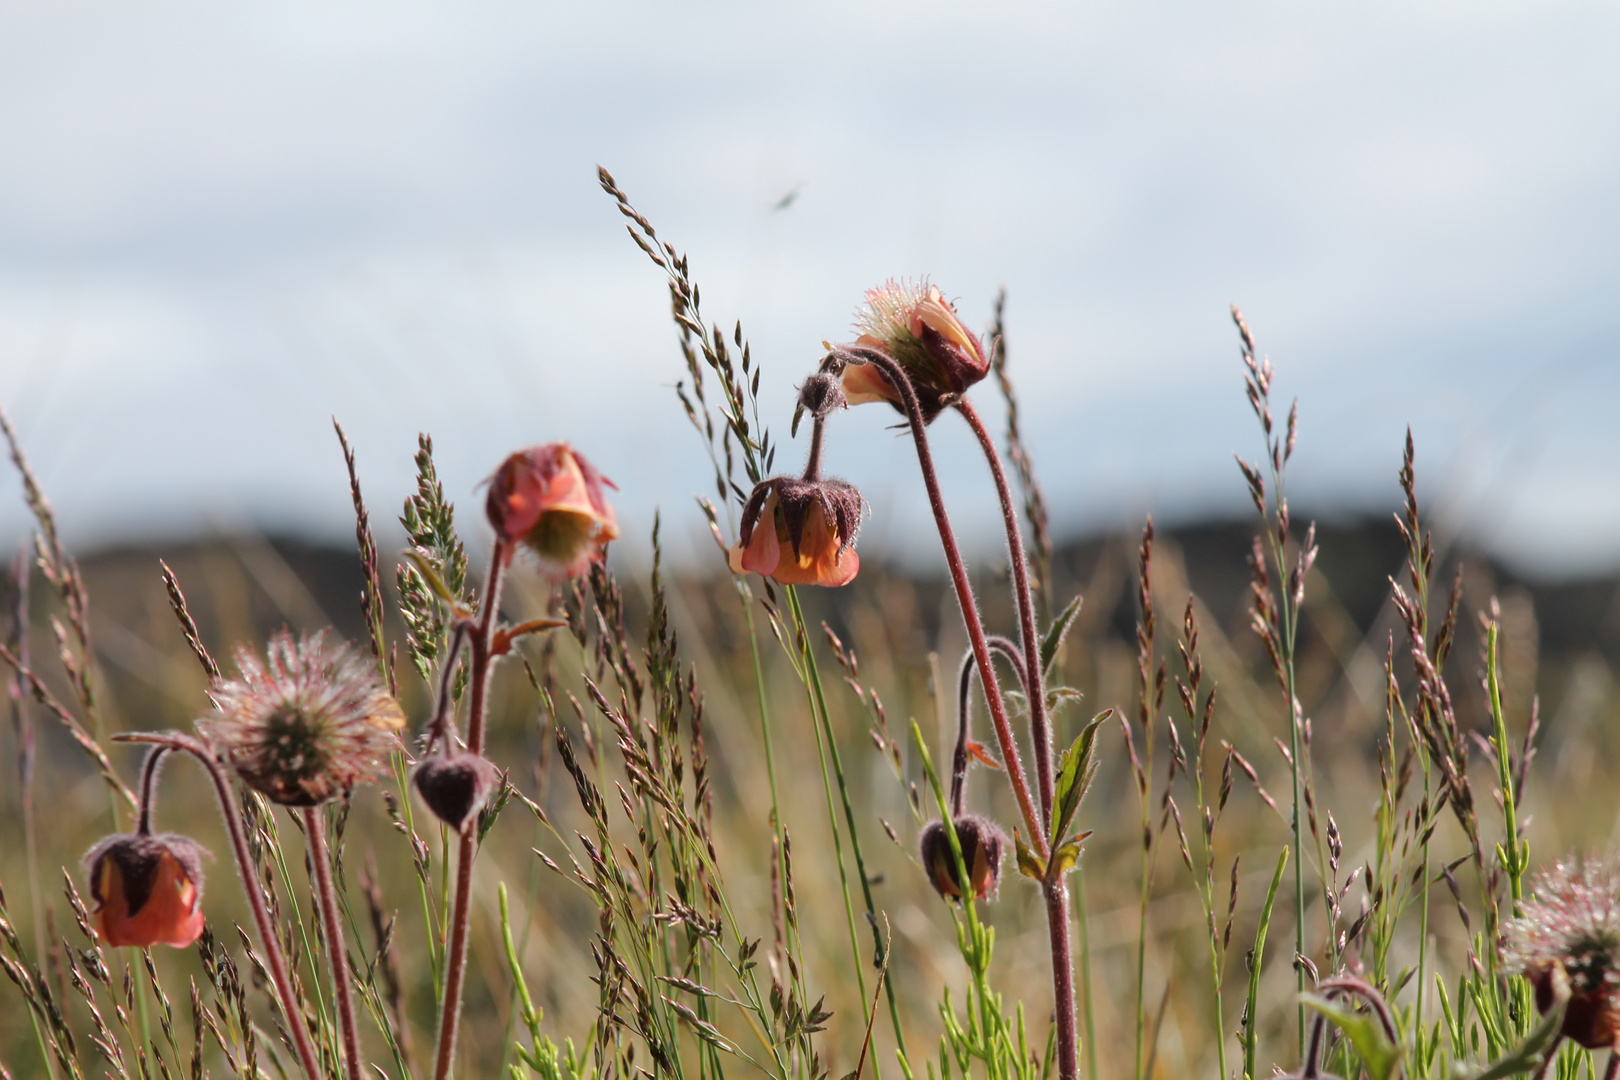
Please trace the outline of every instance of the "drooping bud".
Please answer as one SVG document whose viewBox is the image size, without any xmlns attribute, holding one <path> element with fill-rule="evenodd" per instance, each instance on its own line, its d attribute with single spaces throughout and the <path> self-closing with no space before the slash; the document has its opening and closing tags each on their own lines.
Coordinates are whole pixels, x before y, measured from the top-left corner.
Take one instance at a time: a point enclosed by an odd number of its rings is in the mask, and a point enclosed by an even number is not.
<svg viewBox="0 0 1620 1080">
<path fill-rule="evenodd" d="M 88 874 L 89 892 L 95 904 L 94 927 L 105 945 L 147 947 L 157 943 L 186 948 L 202 934 L 205 920 L 200 906 L 203 881 L 200 859 L 208 853 L 192 840 L 173 834 L 117 834 L 103 839 L 88 852 L 83 860 Z"/>
<path fill-rule="evenodd" d="M 1554 1005 L 1556 980 L 1567 975 L 1569 993 L 1561 1034 L 1589 1050 L 1613 1046 L 1620 1037 L 1620 858 L 1565 859 L 1539 874 L 1533 886 L 1533 898 L 1523 904 L 1522 915 L 1503 926 L 1503 966 L 1526 976 L 1535 988 L 1538 1011 L 1546 1012 Z"/>
<path fill-rule="evenodd" d="M 866 303 L 857 315 L 858 345 L 880 350 L 894 359 L 910 378 L 927 422 L 940 412 L 950 396 L 961 394 L 988 374 L 991 364 L 977 336 L 967 329 L 939 289 L 924 280 L 913 282 L 892 280 L 866 293 Z M 884 400 L 902 408 L 902 398 L 887 376 L 873 364 L 852 364 L 843 371 L 843 388 L 850 404 Z"/>
<path fill-rule="evenodd" d="M 823 419 L 838 409 L 849 407 L 840 377 L 828 371 L 819 371 L 806 379 L 800 387 L 793 423 L 793 433 L 796 434 L 799 421 L 803 414 L 807 413 L 815 420 Z"/>
<path fill-rule="evenodd" d="M 503 775 L 500 769 L 484 757 L 468 753 L 459 753 L 448 756 L 429 756 L 417 765 L 412 778 L 412 783 L 423 803 L 442 821 L 458 833 L 469 827 L 500 787 Z"/>
<path fill-rule="evenodd" d="M 285 629 L 272 637 L 264 661 L 250 648 L 237 649 L 238 679 L 220 682 L 212 691 L 217 708 L 198 721 L 198 729 L 217 753 L 231 764 L 243 781 L 281 805 L 313 806 L 334 798 L 358 782 L 372 778 L 399 743 L 397 732 L 404 726 L 404 712 L 379 679 L 375 665 L 342 645 L 327 645 L 325 631 L 294 641 Z"/>
<path fill-rule="evenodd" d="M 583 574 L 592 563 L 603 560 L 608 542 L 620 536 L 613 512 L 607 502 L 602 488 L 614 486 L 566 443 L 552 443 L 511 454 L 490 479 L 485 514 L 498 535 L 508 543 L 522 543 L 535 553 L 545 574 L 558 581 Z"/>
<path fill-rule="evenodd" d="M 860 564 L 854 545 L 865 503 L 857 488 L 840 480 L 807 480 L 778 476 L 757 485 L 745 507 L 740 524 L 739 543 L 730 550 L 730 566 L 735 573 L 757 572 L 784 584 L 844 585 L 856 576 Z"/>
<path fill-rule="evenodd" d="M 974 899 L 995 898 L 998 889 L 1002 857 L 1008 840 L 993 822 L 975 815 L 960 815 L 953 822 Z M 936 892 L 944 898 L 961 898 L 962 888 L 949 838 L 942 821 L 935 820 L 924 827 L 919 843 L 923 865 Z"/>
</svg>

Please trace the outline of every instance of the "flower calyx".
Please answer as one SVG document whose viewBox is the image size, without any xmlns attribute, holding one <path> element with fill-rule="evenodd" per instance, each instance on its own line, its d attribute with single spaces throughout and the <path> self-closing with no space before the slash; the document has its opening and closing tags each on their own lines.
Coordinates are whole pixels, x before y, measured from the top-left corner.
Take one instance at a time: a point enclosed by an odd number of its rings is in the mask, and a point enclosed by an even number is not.
<svg viewBox="0 0 1620 1080">
<path fill-rule="evenodd" d="M 543 573 L 557 582 L 580 575 L 605 558 L 608 543 L 619 536 L 616 519 L 603 490 L 615 486 L 566 443 L 559 442 L 533 447 L 510 455 L 490 478 L 485 513 L 510 559 L 514 544 L 523 544 L 537 556 Z"/>
<path fill-rule="evenodd" d="M 836 479 L 802 479 L 784 476 L 767 479 L 756 486 L 742 513 L 738 543 L 729 550 L 730 569 L 739 574 L 756 572 L 784 584 L 845 585 L 856 576 L 860 562 L 854 546 L 866 502 L 854 486 Z"/>
</svg>

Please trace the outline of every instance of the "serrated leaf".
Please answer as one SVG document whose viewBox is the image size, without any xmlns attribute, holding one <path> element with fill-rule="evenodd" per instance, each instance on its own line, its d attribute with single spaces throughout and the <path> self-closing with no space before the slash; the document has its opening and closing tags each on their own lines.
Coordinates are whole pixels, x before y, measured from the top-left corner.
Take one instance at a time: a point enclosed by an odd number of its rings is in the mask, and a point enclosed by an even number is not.
<svg viewBox="0 0 1620 1080">
<path fill-rule="evenodd" d="M 1049 673 L 1064 639 L 1083 605 L 1083 597 L 1077 594 L 1063 610 L 1055 617 L 1042 642 L 1040 652 L 1041 668 L 1044 673 Z"/>
<path fill-rule="evenodd" d="M 1333 1022 L 1351 1042 L 1362 1061 L 1370 1080 L 1390 1080 L 1400 1060 L 1401 1048 L 1391 1042 L 1377 1018 L 1369 1013 L 1359 1013 L 1317 995 L 1306 993 L 1300 995 L 1301 1001 Z"/>
<path fill-rule="evenodd" d="M 1044 882 L 1046 866 L 1039 855 L 1025 843 L 1017 829 L 1014 829 L 1014 836 L 1016 856 L 1019 872 L 1023 875 L 1039 882 Z"/>
<path fill-rule="evenodd" d="M 1102 723 L 1113 714 L 1111 708 L 1098 715 L 1086 726 L 1060 758 L 1056 789 L 1054 795 L 1054 810 L 1050 840 L 1055 845 L 1058 839 L 1066 833 L 1076 814 L 1094 773 L 1092 761 L 1097 731 Z"/>
</svg>

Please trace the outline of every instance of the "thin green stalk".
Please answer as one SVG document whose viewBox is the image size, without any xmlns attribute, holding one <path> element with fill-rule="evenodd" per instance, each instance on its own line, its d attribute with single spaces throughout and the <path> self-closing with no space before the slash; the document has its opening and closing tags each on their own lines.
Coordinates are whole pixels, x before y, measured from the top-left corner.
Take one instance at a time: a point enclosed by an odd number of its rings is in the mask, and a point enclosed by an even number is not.
<svg viewBox="0 0 1620 1080">
<path fill-rule="evenodd" d="M 1498 770 L 1498 780 L 1502 794 L 1505 836 L 1501 851 L 1510 886 L 1514 917 L 1520 916 L 1523 897 L 1523 879 L 1528 844 L 1521 844 L 1516 811 L 1517 794 L 1514 789 L 1511 762 L 1511 749 L 1508 739 L 1500 686 L 1499 655 L 1499 624 L 1493 619 L 1487 629 L 1487 679 Z"/>
<path fill-rule="evenodd" d="M 855 811 L 849 800 L 849 785 L 844 778 L 844 761 L 838 750 L 838 741 L 833 736 L 833 722 L 828 715 L 825 691 L 821 690 L 821 670 L 816 663 L 805 622 L 804 609 L 799 608 L 799 592 L 790 584 L 787 588 L 787 602 L 791 604 L 799 639 L 805 643 L 805 657 L 810 675 L 810 686 L 815 694 L 815 707 L 821 717 L 821 727 L 826 733 L 826 744 L 833 757 L 833 773 L 838 779 L 838 792 L 844 806 L 844 821 L 849 827 L 849 849 L 855 858 L 855 871 L 860 877 L 860 897 L 867 902 L 867 919 L 870 924 L 876 952 L 876 966 L 881 967 L 889 962 L 882 934 L 878 933 L 878 910 L 872 899 L 872 880 L 867 875 L 867 861 L 860 851 L 860 832 L 855 829 Z M 889 1000 L 889 1025 L 894 1028 L 894 1043 L 903 1055 L 906 1050 L 906 1037 L 901 1029 L 901 1013 L 898 1002 L 894 1001 L 894 980 L 885 977 L 882 988 Z M 865 1003 L 865 978 L 860 977 L 860 949 L 855 951 L 855 975 L 860 981 L 860 996 Z M 881 1077 L 877 1062 L 872 1060 L 872 1077 Z"/>
<path fill-rule="evenodd" d="M 1079 932 L 1081 982 L 1084 989 L 1084 1023 L 1089 1080 L 1100 1080 L 1093 999 L 1093 984 L 1091 978 L 1091 958 L 1089 932 L 1089 920 L 1086 899 L 1086 881 L 1083 861 L 1076 866 L 1075 887 L 1076 907 Z"/>
<path fill-rule="evenodd" d="M 1255 1080 L 1258 993 L 1263 964 L 1265 943 L 1275 900 L 1289 856 L 1289 850 L 1286 846 L 1281 851 L 1259 920 L 1250 964 L 1249 980 L 1244 1027 L 1244 1080 Z"/>
<path fill-rule="evenodd" d="M 866 1007 L 863 967 L 858 934 L 856 930 L 853 907 L 848 888 L 844 851 L 837 819 L 837 811 L 832 792 L 832 782 L 827 766 L 826 738 L 823 733 L 819 712 L 816 707 L 813 680 L 806 668 L 805 683 L 813 719 L 812 728 L 815 736 L 822 776 L 829 823 L 846 915 L 854 965 L 862 1009 Z M 797 633 L 804 639 L 803 623 L 797 612 L 797 601 L 790 585 L 787 589 L 793 607 Z"/>
</svg>

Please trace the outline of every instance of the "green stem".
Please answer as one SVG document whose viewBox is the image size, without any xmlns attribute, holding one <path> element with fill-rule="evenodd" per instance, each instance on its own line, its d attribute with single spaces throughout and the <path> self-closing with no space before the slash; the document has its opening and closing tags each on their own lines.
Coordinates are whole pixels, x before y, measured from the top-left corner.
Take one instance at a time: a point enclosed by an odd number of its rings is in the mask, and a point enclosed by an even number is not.
<svg viewBox="0 0 1620 1080">
<path fill-rule="evenodd" d="M 1250 964 L 1250 972 L 1244 1026 L 1244 1080 L 1255 1080 L 1257 1018 L 1256 1013 L 1266 938 L 1276 896 L 1289 856 L 1289 849 L 1285 847 L 1281 851 L 1260 917 Z"/>
<path fill-rule="evenodd" d="M 1085 1038 L 1089 1080 L 1101 1080 L 1098 1067 L 1097 1046 L 1091 974 L 1091 959 L 1088 910 L 1086 900 L 1086 885 L 1084 865 L 1077 864 L 1075 882 L 1076 911 L 1079 931 L 1080 977 L 1084 992 L 1084 1016 Z"/>
<path fill-rule="evenodd" d="M 785 587 L 799 638 L 804 644 L 804 653 L 813 703 L 832 762 L 867 915 L 873 931 L 876 964 L 880 966 L 887 962 L 884 943 L 878 928 L 876 912 L 838 746 L 833 735 L 818 667 L 807 631 L 806 624 L 795 587 L 791 585 Z M 839 864 L 855 958 L 856 972 L 863 1008 L 866 1004 L 862 960 L 849 897 L 840 847 Z M 892 980 L 885 978 L 884 983 L 891 1019 L 898 1049 L 903 1055 L 905 1047 Z M 830 787 L 827 792 L 830 817 L 833 812 Z M 874 1077 L 881 1076 L 875 1059 L 873 1060 Z M 834 822 L 835 839 L 838 831 Z M 818 747 L 822 736 L 818 734 Z"/>
</svg>

